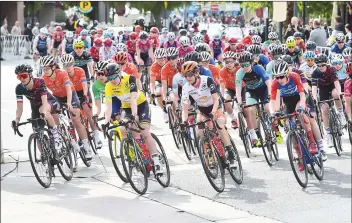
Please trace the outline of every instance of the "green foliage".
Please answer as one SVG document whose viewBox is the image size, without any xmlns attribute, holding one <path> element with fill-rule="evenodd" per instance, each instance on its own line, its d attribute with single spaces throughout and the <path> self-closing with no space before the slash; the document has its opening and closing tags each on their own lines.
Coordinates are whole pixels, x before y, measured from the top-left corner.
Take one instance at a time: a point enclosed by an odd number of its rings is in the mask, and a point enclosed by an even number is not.
<svg viewBox="0 0 352 223">
<path fill-rule="evenodd" d="M 243 2 L 240 4 L 241 8 L 245 8 L 244 7 L 248 10 L 254 10 L 258 8 L 263 8 L 268 7 L 269 12 L 269 16 L 272 15 L 273 10 L 273 6 L 272 2 L 256 2 L 252 1 L 254 2 Z"/>
<path fill-rule="evenodd" d="M 333 7 L 333 2 L 313 1 L 306 1 L 305 3 L 306 9 L 306 13 L 309 17 L 310 18 L 318 18 L 320 15 L 320 17 L 325 19 L 330 20 L 331 18 Z M 302 15 L 303 11 L 303 2 L 299 1 L 297 5 L 298 5 L 298 10 L 301 15 Z"/>
<path fill-rule="evenodd" d="M 66 22 L 66 18 L 67 20 L 66 16 L 65 11 L 61 9 L 56 9 L 55 14 L 55 21 L 59 23 L 64 22 Z"/>
</svg>

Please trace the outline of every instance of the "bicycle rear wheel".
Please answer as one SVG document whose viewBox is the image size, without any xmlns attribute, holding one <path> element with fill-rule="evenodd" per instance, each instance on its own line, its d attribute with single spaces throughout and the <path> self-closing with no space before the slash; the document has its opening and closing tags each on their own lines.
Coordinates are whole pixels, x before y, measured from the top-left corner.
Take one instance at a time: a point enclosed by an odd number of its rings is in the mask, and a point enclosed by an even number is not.
<svg viewBox="0 0 352 223">
<path fill-rule="evenodd" d="M 200 149 L 199 154 L 202 165 L 207 178 L 213 188 L 218 192 L 223 192 L 225 187 L 225 183 L 224 170 L 219 154 L 216 152 L 217 148 L 209 149 L 213 151 L 212 152 L 208 153 L 208 148 L 213 145 L 205 140 L 205 138 L 201 138 L 200 141 L 200 145 L 199 143 Z"/>
<path fill-rule="evenodd" d="M 183 146 L 186 156 L 188 160 L 192 160 L 192 150 L 191 146 L 192 148 L 191 142 L 188 137 L 187 134 L 187 130 L 180 132 L 182 145 Z"/>
<path fill-rule="evenodd" d="M 86 166 L 89 167 L 91 166 L 91 163 L 92 159 L 87 159 L 85 155 L 86 153 L 85 148 L 84 150 L 83 145 L 80 145 L 80 150 L 79 154 L 81 158 L 81 159 Z"/>
<path fill-rule="evenodd" d="M 230 174 L 230 175 L 234 181 L 238 184 L 242 184 L 243 180 L 243 172 L 240 157 L 238 153 L 238 151 L 235 145 L 235 144 L 231 138 L 230 140 L 232 147 L 232 148 L 234 155 L 234 159 L 237 164 L 237 168 L 227 168 Z"/>
<path fill-rule="evenodd" d="M 61 155 L 60 159 L 57 164 L 59 171 L 62 176 L 65 180 L 69 181 L 72 179 L 73 175 L 73 162 L 70 150 L 71 149 L 71 145 L 70 143 L 63 140 L 63 146 L 61 149 Z"/>
<path fill-rule="evenodd" d="M 171 106 L 169 106 L 167 111 L 168 115 L 170 128 L 172 132 L 172 134 L 176 147 L 179 149 L 180 140 L 179 139 L 180 137 L 178 132 L 176 128 L 177 128 L 177 127 L 173 114 L 172 115 L 172 110 Z"/>
<path fill-rule="evenodd" d="M 52 167 L 50 159 L 50 155 L 48 151 L 50 150 L 50 144 L 49 139 L 45 134 L 44 138 L 44 142 L 40 142 L 39 138 L 37 133 L 34 133 L 29 136 L 28 145 L 28 150 L 31 166 L 34 174 L 37 180 L 44 188 L 48 188 L 51 184 L 52 180 Z"/>
<path fill-rule="evenodd" d="M 320 150 L 318 154 L 313 156 L 312 158 L 313 160 L 310 164 L 310 165 L 312 169 L 314 174 L 319 181 L 323 180 L 324 172 L 324 167 L 322 157 Z"/>
<path fill-rule="evenodd" d="M 248 129 L 246 128 L 245 121 L 243 114 L 244 113 L 239 112 L 238 114 L 239 126 L 239 135 L 243 142 L 245 149 L 246 154 L 249 159 L 251 153 L 249 140 Z"/>
<path fill-rule="evenodd" d="M 341 135 L 340 123 L 335 112 L 331 112 L 330 110 L 329 115 L 329 122 L 331 134 L 333 139 L 333 143 L 335 148 L 336 154 L 339 156 L 341 156 L 342 147 L 341 138 L 340 133 Z"/>
<path fill-rule="evenodd" d="M 266 125 L 264 120 L 260 116 L 258 123 L 259 137 L 261 141 L 261 144 L 264 155 L 267 162 L 269 166 L 272 166 L 274 162 L 273 160 L 272 143 L 270 140 L 270 137 L 267 136 L 271 133 L 269 133 Z"/>
<path fill-rule="evenodd" d="M 123 182 L 128 183 L 128 180 L 124 173 L 123 167 L 120 154 L 120 147 L 116 144 L 119 144 L 116 142 L 120 140 L 120 138 L 115 130 L 113 130 L 109 132 L 110 138 L 114 139 L 112 142 L 109 138 L 108 142 L 109 150 L 111 159 L 116 172 L 117 172 L 118 175 Z"/>
<path fill-rule="evenodd" d="M 168 187 L 170 183 L 170 172 L 168 160 L 166 154 L 162 145 L 160 141 L 156 135 L 152 133 L 151 134 L 156 143 L 159 157 L 160 167 L 162 168 L 163 172 L 161 175 L 155 175 L 156 180 L 157 180 L 162 187 Z"/>
<path fill-rule="evenodd" d="M 292 131 L 290 131 L 287 136 L 287 146 L 289 161 L 295 177 L 300 186 L 304 188 L 307 186 L 308 182 L 308 175 L 307 168 L 304 155 L 301 146 L 297 137 Z M 304 169 L 301 171 L 298 170 L 298 166 L 300 162 Z"/>
</svg>

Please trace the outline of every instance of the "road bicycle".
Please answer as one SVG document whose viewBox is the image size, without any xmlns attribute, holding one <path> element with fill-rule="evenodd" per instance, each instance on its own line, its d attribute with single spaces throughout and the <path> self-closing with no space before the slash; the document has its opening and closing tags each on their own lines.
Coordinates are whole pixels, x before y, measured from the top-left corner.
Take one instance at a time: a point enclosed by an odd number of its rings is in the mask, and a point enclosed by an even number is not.
<svg viewBox="0 0 352 223">
<path fill-rule="evenodd" d="M 147 94 L 150 95 L 150 77 L 148 71 L 148 67 L 150 67 L 150 65 L 139 65 L 140 68 L 142 68 L 141 76 L 140 78 L 142 86 L 142 90 L 147 96 Z"/>
</svg>

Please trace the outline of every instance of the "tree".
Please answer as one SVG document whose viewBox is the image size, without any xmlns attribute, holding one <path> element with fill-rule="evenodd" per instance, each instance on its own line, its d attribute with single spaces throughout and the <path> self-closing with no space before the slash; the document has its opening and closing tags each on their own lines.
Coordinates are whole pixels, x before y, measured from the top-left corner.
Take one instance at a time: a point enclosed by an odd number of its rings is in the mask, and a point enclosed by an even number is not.
<svg viewBox="0 0 352 223">
<path fill-rule="evenodd" d="M 241 8 L 247 7 L 246 8 L 249 10 L 255 10 L 255 9 L 268 7 L 269 13 L 271 16 L 273 11 L 273 6 L 272 2 L 251 2 L 247 1 L 249 2 L 242 2 L 240 6 L 241 6 Z"/>
</svg>

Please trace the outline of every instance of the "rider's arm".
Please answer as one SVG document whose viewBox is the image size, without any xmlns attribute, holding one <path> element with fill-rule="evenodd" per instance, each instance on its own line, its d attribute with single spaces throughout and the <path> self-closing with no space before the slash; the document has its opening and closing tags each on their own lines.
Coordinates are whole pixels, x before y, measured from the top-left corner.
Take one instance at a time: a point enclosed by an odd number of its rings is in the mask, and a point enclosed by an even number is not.
<svg viewBox="0 0 352 223">
<path fill-rule="evenodd" d="M 168 72 L 166 68 L 165 70 L 166 66 L 165 68 L 166 64 L 161 70 L 161 76 L 162 88 L 162 92 L 163 100 L 166 100 L 167 92 L 168 88 L 167 83 Z"/>
<path fill-rule="evenodd" d="M 268 94 L 272 93 L 270 92 L 271 88 L 271 80 L 270 78 L 263 67 L 260 65 L 254 65 L 253 67 L 253 71 L 255 71 L 260 77 L 261 75 L 261 77 L 263 81 L 267 85 L 268 93 Z"/>
<path fill-rule="evenodd" d="M 238 103 L 241 103 L 242 101 L 241 90 L 242 92 L 242 80 L 244 76 L 245 73 L 244 72 L 242 68 L 238 70 L 236 74 L 236 96 Z"/>
<path fill-rule="evenodd" d="M 95 103 L 96 111 L 96 113 L 99 117 L 101 110 L 101 94 L 99 90 L 96 85 L 98 84 L 95 84 L 99 82 L 95 82 L 92 87 L 93 94 Z"/>
<path fill-rule="evenodd" d="M 152 62 L 154 61 L 154 57 L 152 43 L 148 51 L 149 57 Z"/>
<path fill-rule="evenodd" d="M 50 40 L 48 37 L 47 40 L 47 45 L 48 51 L 50 54 L 52 47 L 51 46 L 51 42 L 53 42 L 53 40 Z"/>
<path fill-rule="evenodd" d="M 100 61 L 104 61 L 104 47 L 101 47 L 99 50 L 99 59 Z"/>
<path fill-rule="evenodd" d="M 105 108 L 106 106 L 105 115 L 105 124 L 109 122 L 111 118 L 112 110 L 112 85 L 109 83 L 107 83 L 105 87 Z"/>
<path fill-rule="evenodd" d="M 67 54 L 67 52 L 65 50 L 66 46 L 65 48 L 66 43 L 66 39 L 64 39 L 60 45 L 62 54 Z"/>
<path fill-rule="evenodd" d="M 270 113 L 272 114 L 276 112 L 276 100 L 278 88 L 278 83 L 275 79 L 272 84 L 271 92 L 270 105 Z"/>
<path fill-rule="evenodd" d="M 139 65 L 140 59 L 141 61 L 140 52 L 141 52 L 139 48 L 139 46 L 136 42 L 136 59 L 138 60 L 136 60 Z"/>
<path fill-rule="evenodd" d="M 212 111 L 211 113 L 215 115 L 217 111 L 219 108 L 219 98 L 216 86 L 213 80 L 214 79 L 208 78 L 207 83 L 207 84 L 210 89 L 211 95 L 214 103 L 213 106 Z"/>
<path fill-rule="evenodd" d="M 182 99 L 181 99 L 183 111 L 182 114 L 182 121 L 184 122 L 188 120 L 188 111 L 190 102 L 189 97 L 189 92 L 184 88 L 182 88 Z"/>
<path fill-rule="evenodd" d="M 88 95 L 88 88 L 87 81 L 84 70 L 82 69 L 79 70 L 81 71 L 77 74 L 80 75 L 81 83 L 82 83 L 83 91 L 84 95 Z"/>
<path fill-rule="evenodd" d="M 298 93 L 299 93 L 300 99 L 299 105 L 304 108 L 306 104 L 306 97 L 303 84 L 302 84 L 300 76 L 298 74 L 296 75 L 292 75 L 291 78 L 293 78 L 294 83 L 296 84 Z"/>
<path fill-rule="evenodd" d="M 16 115 L 16 121 L 19 122 L 23 112 L 23 97 L 22 93 L 21 93 L 19 88 L 21 87 L 19 86 L 17 86 L 16 89 L 17 104 Z"/>
<path fill-rule="evenodd" d="M 318 73 L 317 71 L 313 71 L 312 76 L 311 82 L 312 86 L 312 93 L 313 99 L 317 100 L 317 91 L 318 77 Z"/>
<path fill-rule="evenodd" d="M 339 81 L 337 80 L 335 80 L 334 83 L 336 90 L 339 96 L 340 94 L 341 96 L 341 86 Z"/>
<path fill-rule="evenodd" d="M 138 91 L 137 87 L 136 78 L 134 76 L 130 76 L 129 82 L 130 84 L 131 101 L 131 107 L 132 115 L 136 116 L 138 111 L 137 104 Z"/>
<path fill-rule="evenodd" d="M 37 50 L 37 45 L 39 37 L 40 36 L 36 36 L 33 42 L 33 52 L 36 52 Z"/>
</svg>

